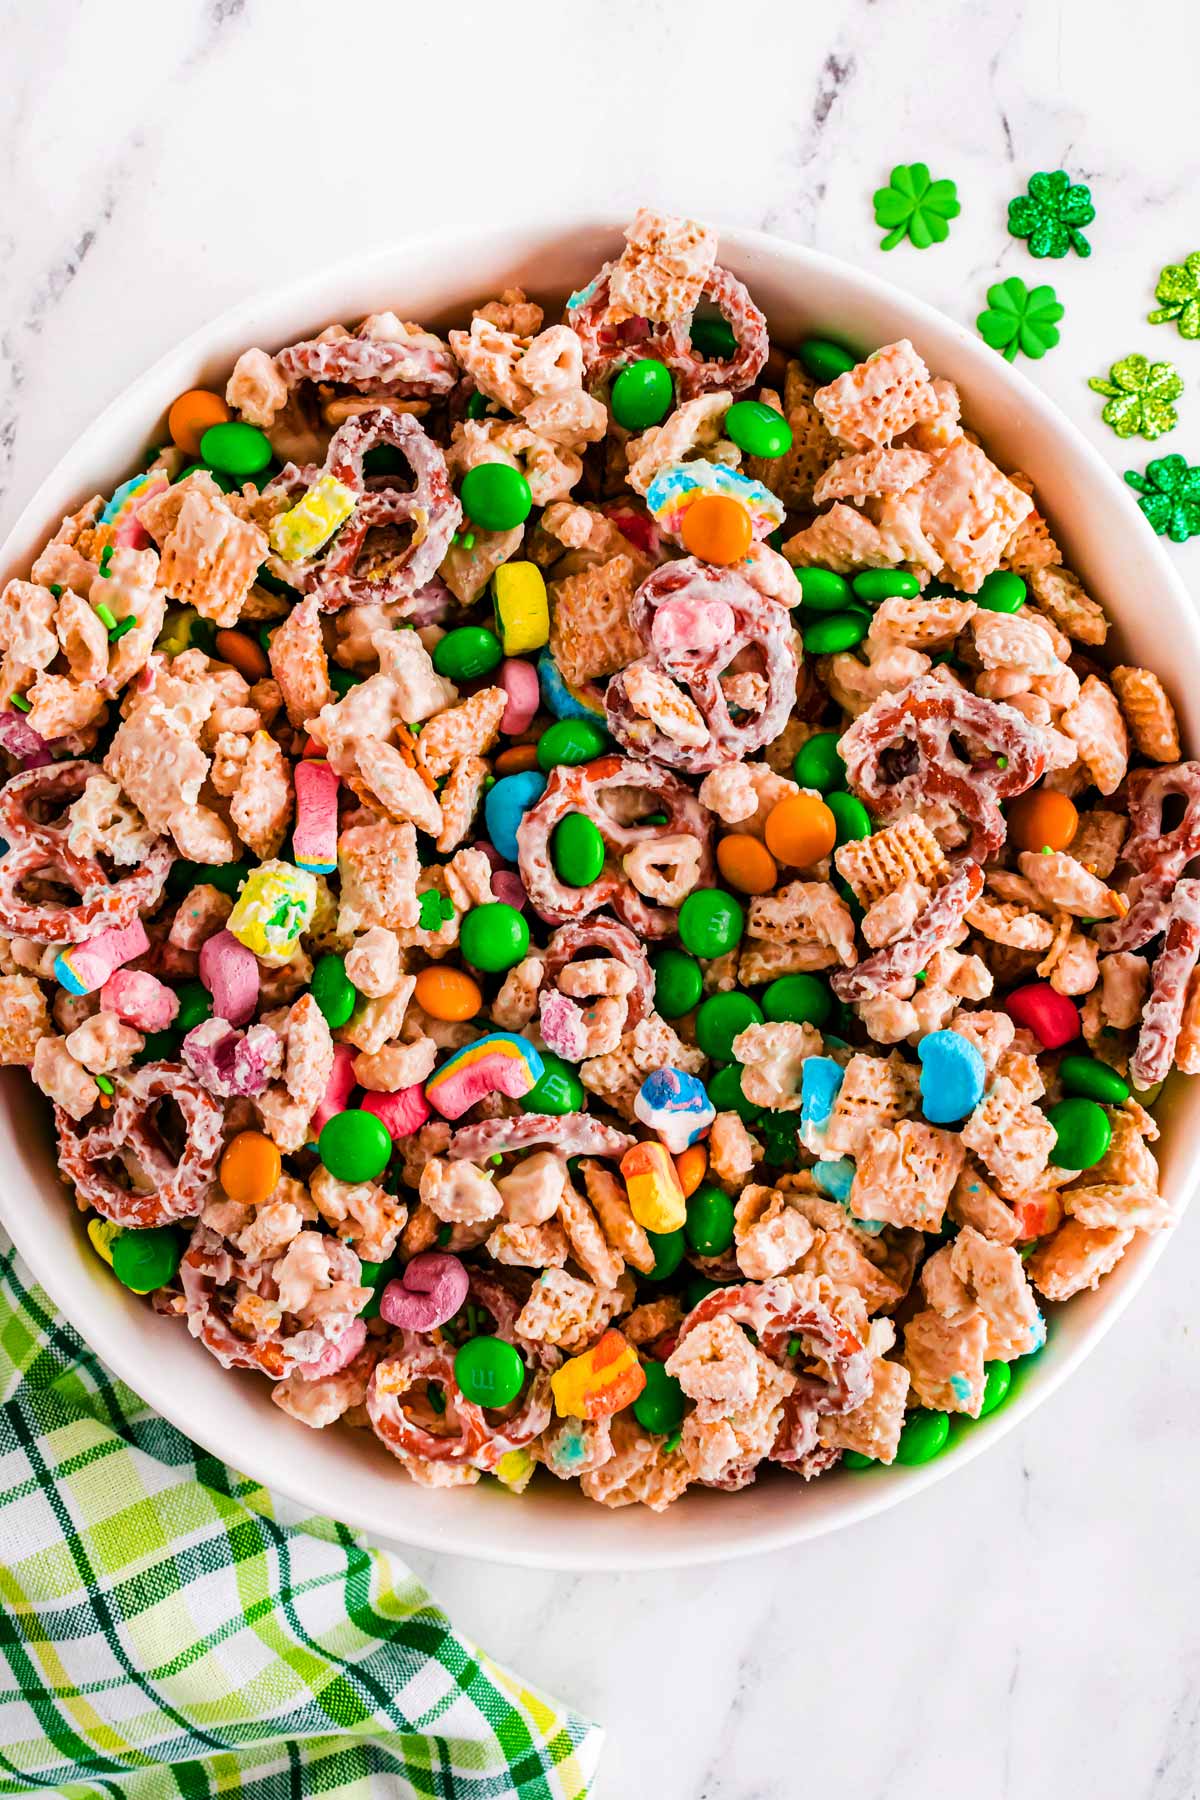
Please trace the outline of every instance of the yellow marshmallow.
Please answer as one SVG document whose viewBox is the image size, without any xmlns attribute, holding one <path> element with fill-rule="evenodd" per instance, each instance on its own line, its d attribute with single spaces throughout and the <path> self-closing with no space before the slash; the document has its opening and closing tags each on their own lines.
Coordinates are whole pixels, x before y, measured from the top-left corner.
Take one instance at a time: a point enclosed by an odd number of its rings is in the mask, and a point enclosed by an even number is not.
<svg viewBox="0 0 1200 1800">
<path fill-rule="evenodd" d="M 323 546 L 355 509 L 357 498 L 354 492 L 330 474 L 323 474 L 296 505 L 273 520 L 267 533 L 271 547 L 285 562 L 294 563 L 310 557 Z"/>
<path fill-rule="evenodd" d="M 499 566 L 493 578 L 493 592 L 499 637 L 506 655 L 512 656 L 541 648 L 549 640 L 549 612 L 545 581 L 539 568 L 529 561 L 512 561 Z"/>
</svg>

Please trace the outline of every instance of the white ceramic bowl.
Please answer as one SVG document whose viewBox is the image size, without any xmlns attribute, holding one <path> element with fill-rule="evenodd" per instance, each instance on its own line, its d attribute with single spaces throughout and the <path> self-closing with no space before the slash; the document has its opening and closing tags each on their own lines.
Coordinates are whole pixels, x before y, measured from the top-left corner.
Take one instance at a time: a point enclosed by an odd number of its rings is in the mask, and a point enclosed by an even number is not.
<svg viewBox="0 0 1200 1800">
<path fill-rule="evenodd" d="M 371 1435 L 345 1430 L 309 1431 L 275 1409 L 261 1377 L 227 1373 L 177 1324 L 160 1318 L 118 1285 L 93 1253 L 56 1171 L 48 1111 L 22 1071 L 6 1070 L 0 1083 L 0 1216 L 34 1274 L 98 1354 L 132 1388 L 211 1452 L 290 1497 L 382 1538 L 504 1562 L 574 1569 L 647 1568 L 722 1560 L 795 1543 L 867 1517 L 940 1480 L 1013 1428 L 1074 1369 L 1119 1315 L 1169 1241 L 1167 1236 L 1140 1237 L 1097 1292 L 1080 1296 L 1055 1315 L 1049 1344 L 1000 1413 L 969 1428 L 951 1450 L 926 1467 L 835 1473 L 809 1486 L 780 1475 L 735 1495 L 693 1490 L 661 1517 L 637 1507 L 614 1512 L 583 1501 L 576 1488 L 541 1476 L 521 1499 L 488 1482 L 463 1491 L 427 1491 L 411 1483 Z M 723 231 L 719 256 L 746 282 L 783 346 L 818 332 L 863 350 L 908 335 L 935 372 L 958 383 L 969 420 L 1000 465 L 1027 471 L 1070 563 L 1117 622 L 1116 650 L 1163 673 L 1173 691 L 1188 744 L 1200 744 L 1200 630 L 1188 595 L 1124 487 L 1064 417 L 1000 357 L 962 327 L 869 274 L 756 232 Z M 354 259 L 237 307 L 198 332 L 139 379 L 85 432 L 35 494 L 0 552 L 0 577 L 22 574 L 63 513 L 130 474 L 177 393 L 197 385 L 221 388 L 237 353 L 250 344 L 276 349 L 326 325 L 385 308 L 431 324 L 463 321 L 471 306 L 514 282 L 553 304 L 588 278 L 620 242 L 615 221 L 576 220 L 482 233 L 469 242 L 450 234 Z M 1178 1084 L 1161 1108 L 1160 1159 L 1166 1191 L 1181 1204 L 1195 1181 L 1187 1153 L 1200 1121 L 1200 1085 Z"/>
</svg>

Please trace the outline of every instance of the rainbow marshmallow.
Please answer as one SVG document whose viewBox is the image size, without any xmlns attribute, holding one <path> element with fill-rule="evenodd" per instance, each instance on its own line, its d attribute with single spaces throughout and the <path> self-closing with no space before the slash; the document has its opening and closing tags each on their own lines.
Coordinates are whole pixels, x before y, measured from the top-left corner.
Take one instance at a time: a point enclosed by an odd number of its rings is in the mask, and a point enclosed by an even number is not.
<svg viewBox="0 0 1200 1800">
<path fill-rule="evenodd" d="M 764 539 L 784 523 L 785 509 L 781 501 L 761 483 L 723 465 L 698 460 L 667 466 L 656 474 L 646 493 L 647 508 L 664 535 L 679 543 L 684 513 L 688 505 L 703 494 L 715 494 L 736 499 L 749 513 L 754 539 Z"/>
<path fill-rule="evenodd" d="M 276 516 L 269 527 L 268 538 L 272 549 L 287 563 L 295 563 L 312 557 L 356 509 L 357 497 L 353 491 L 331 474 L 323 474 L 292 508 Z"/>
<path fill-rule="evenodd" d="M 109 528 L 106 541 L 116 546 L 139 549 L 147 547 L 152 541 L 136 515 L 142 504 L 167 489 L 170 484 L 165 471 L 144 472 L 131 478 L 116 489 L 100 515 L 99 524 Z"/>
<path fill-rule="evenodd" d="M 149 940 L 140 919 L 136 918 L 128 927 L 110 928 L 91 939 L 58 954 L 54 964 L 55 978 L 68 993 L 79 996 L 100 990 L 116 970 L 146 952 L 149 947 Z"/>
<path fill-rule="evenodd" d="M 305 759 L 294 767 L 294 785 L 296 800 L 296 820 L 293 832 L 293 854 L 298 868 L 313 874 L 325 874 L 335 870 L 337 865 L 338 799 L 340 784 L 338 775 L 325 760 Z"/>
<path fill-rule="evenodd" d="M 661 1234 L 676 1230 L 685 1225 L 686 1203 L 676 1167 L 664 1144 L 656 1140 L 645 1140 L 634 1145 L 624 1153 L 620 1165 L 634 1219 L 646 1231 Z"/>
<path fill-rule="evenodd" d="M 592 1420 L 610 1416 L 633 1403 L 645 1387 L 645 1376 L 636 1351 L 619 1330 L 609 1328 L 589 1350 L 568 1359 L 550 1376 L 556 1412 L 561 1417 L 574 1417 Z"/>
<path fill-rule="evenodd" d="M 702 1082 L 689 1073 L 667 1066 L 646 1076 L 634 1101 L 636 1118 L 656 1132 L 673 1156 L 680 1154 L 698 1139 L 715 1119 L 715 1109 Z"/>
<path fill-rule="evenodd" d="M 489 1034 L 455 1052 L 425 1085 L 425 1098 L 446 1119 L 455 1120 L 489 1093 L 497 1093 L 519 1100 L 531 1091 L 544 1074 L 544 1062 L 529 1040 L 514 1034 L 501 1032 Z"/>
</svg>

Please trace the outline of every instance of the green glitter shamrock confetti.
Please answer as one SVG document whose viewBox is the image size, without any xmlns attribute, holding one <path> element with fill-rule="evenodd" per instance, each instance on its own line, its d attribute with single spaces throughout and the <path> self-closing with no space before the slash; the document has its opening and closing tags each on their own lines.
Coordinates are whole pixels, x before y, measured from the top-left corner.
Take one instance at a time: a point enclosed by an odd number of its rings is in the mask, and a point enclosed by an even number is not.
<svg viewBox="0 0 1200 1800">
<path fill-rule="evenodd" d="M 1167 265 L 1161 270 L 1154 297 L 1163 304 L 1148 315 L 1149 322 L 1156 324 L 1174 321 L 1180 335 L 1186 339 L 1200 339 L 1200 251 L 1190 253 L 1182 265 Z"/>
<path fill-rule="evenodd" d="M 1008 225 L 1010 235 L 1026 239 L 1029 252 L 1037 258 L 1063 258 L 1072 247 L 1083 258 L 1091 255 L 1091 246 L 1079 228 L 1092 222 L 1096 215 L 1087 186 L 1072 184 L 1065 170 L 1052 172 L 1039 172 L 1029 178 L 1027 195 L 1018 196 L 1009 202 Z"/>
<path fill-rule="evenodd" d="M 1200 467 L 1190 466 L 1182 455 L 1174 454 L 1148 462 L 1143 476 L 1133 471 L 1125 471 L 1124 480 L 1139 493 L 1138 505 L 1157 534 L 1167 534 L 1174 542 L 1183 543 L 1193 536 L 1200 536 Z"/>
<path fill-rule="evenodd" d="M 899 164 L 892 169 L 888 186 L 876 190 L 873 197 L 876 223 L 888 230 L 879 247 L 885 251 L 893 249 L 907 237 L 916 248 L 923 249 L 946 239 L 949 231 L 947 221 L 958 216 L 961 210 L 955 183 L 948 179 L 931 180 L 928 165 L 918 162 L 909 165 Z"/>
<path fill-rule="evenodd" d="M 988 309 L 977 316 L 976 325 L 985 342 L 1002 353 L 1006 360 L 1013 362 L 1019 351 L 1031 359 L 1039 359 L 1060 340 L 1057 322 L 1064 316 L 1064 309 L 1052 287 L 1044 285 L 1029 289 L 1020 277 L 1014 276 L 987 289 Z"/>
<path fill-rule="evenodd" d="M 1165 361 L 1151 364 L 1145 356 L 1136 353 L 1111 365 L 1109 380 L 1091 378 L 1087 384 L 1092 390 L 1109 397 L 1101 415 L 1119 438 L 1126 438 L 1138 434 L 1151 441 L 1177 425 L 1177 414 L 1171 402 L 1183 391 L 1184 384 L 1173 364 Z"/>
</svg>

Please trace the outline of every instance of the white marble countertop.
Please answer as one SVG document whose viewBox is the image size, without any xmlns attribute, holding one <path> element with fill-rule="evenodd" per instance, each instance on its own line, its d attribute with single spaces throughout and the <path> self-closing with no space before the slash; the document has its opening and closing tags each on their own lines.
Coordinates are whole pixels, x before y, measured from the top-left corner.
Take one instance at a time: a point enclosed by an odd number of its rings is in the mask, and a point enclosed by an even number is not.
<svg viewBox="0 0 1200 1800">
<path fill-rule="evenodd" d="M 1171 0 L 1142 15 L 1115 1 L 828 0 L 822 7 L 708 0 L 578 0 L 536 29 L 493 0 L 423 8 L 365 0 L 174 0 L 166 6 L 2 0 L 0 16 L 0 530 L 78 429 L 159 353 L 231 301 L 323 260 L 440 224 L 471 226 L 537 210 L 630 211 L 638 201 L 766 228 L 887 274 L 969 324 L 989 283 L 1012 273 L 1054 284 L 1067 308 L 1061 346 L 1029 370 L 1121 470 L 1176 450 L 1200 462 L 1200 345 L 1146 322 L 1158 268 L 1200 246 L 1200 142 L 1194 130 L 1195 3 Z M 910 1800 L 966 1789 L 989 1800 L 1083 1793 L 1097 1800 L 1194 1796 L 1200 1745 L 1200 1662 L 1195 1625 L 1200 1539 L 1194 1528 L 1200 1357 L 1192 1320 L 1200 1215 L 1193 1213 L 1146 1290 L 1068 1388 L 989 1455 L 895 1513 L 785 1555 L 662 1576 L 569 1578 L 413 1555 L 437 1595 L 491 1650 L 609 1726 L 599 1800 L 790 1800 L 803 1793 Z M 1035 263 L 1005 229 L 1005 203 L 1035 170 L 1062 166 L 1092 187 L 1092 260 Z M 1135 349 L 1176 363 L 1187 381 L 1179 428 L 1153 446 L 1113 438 L 1085 381 Z M 963 209 L 946 246 L 881 254 L 869 196 L 895 162 L 920 159 L 957 180 Z M 1200 595 L 1200 541 L 1170 552 Z"/>
</svg>

